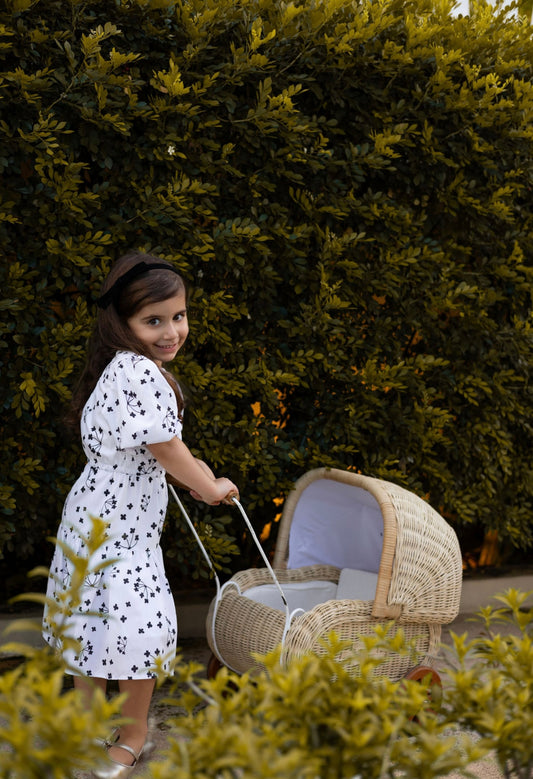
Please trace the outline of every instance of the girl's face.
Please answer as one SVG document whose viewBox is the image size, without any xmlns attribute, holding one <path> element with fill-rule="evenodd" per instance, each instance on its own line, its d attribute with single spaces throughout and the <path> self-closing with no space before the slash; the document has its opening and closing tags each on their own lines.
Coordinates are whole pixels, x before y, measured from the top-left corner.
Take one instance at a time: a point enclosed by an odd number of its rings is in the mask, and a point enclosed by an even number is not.
<svg viewBox="0 0 533 779">
<path fill-rule="evenodd" d="M 163 301 L 148 304 L 142 307 L 131 317 L 127 321 L 129 327 L 136 337 L 145 345 L 148 353 L 160 368 L 163 363 L 173 359 L 185 341 L 189 331 L 187 316 L 185 293 L 181 292 Z"/>
</svg>

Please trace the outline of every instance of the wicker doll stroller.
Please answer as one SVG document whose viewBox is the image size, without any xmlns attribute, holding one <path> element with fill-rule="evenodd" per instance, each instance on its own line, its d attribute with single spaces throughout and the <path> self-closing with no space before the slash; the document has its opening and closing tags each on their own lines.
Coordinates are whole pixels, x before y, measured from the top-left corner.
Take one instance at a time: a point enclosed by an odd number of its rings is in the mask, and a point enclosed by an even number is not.
<svg viewBox="0 0 533 779">
<path fill-rule="evenodd" d="M 222 664 L 241 674 L 258 665 L 253 653 L 265 654 L 281 643 L 285 660 L 307 652 L 325 652 L 322 641 L 331 631 L 350 642 L 355 652 L 361 645 L 361 637 L 372 634 L 376 624 L 392 622 L 392 634 L 401 627 L 407 638 L 415 640 L 416 658 L 391 653 L 377 671 L 395 681 L 405 677 L 423 679 L 429 673 L 432 685 L 441 681 L 433 666 L 438 652 L 442 624 L 451 623 L 458 613 L 462 578 L 462 562 L 457 536 L 444 519 L 423 500 L 398 485 L 347 471 L 323 468 L 310 471 L 297 481 L 283 507 L 273 569 L 260 548 L 267 567 L 238 572 L 220 589 L 210 606 L 206 622 L 208 642 L 213 654 L 207 673 L 212 677 Z"/>
</svg>

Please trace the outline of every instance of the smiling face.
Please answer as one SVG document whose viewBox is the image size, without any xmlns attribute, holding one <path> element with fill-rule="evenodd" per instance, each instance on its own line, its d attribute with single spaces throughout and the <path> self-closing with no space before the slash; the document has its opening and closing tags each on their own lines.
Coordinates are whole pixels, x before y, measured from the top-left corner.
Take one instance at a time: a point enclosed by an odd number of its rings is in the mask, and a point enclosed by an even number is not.
<svg viewBox="0 0 533 779">
<path fill-rule="evenodd" d="M 181 292 L 163 301 L 148 304 L 142 307 L 126 321 L 133 334 L 143 343 L 149 354 L 159 367 L 164 363 L 173 359 L 185 341 L 189 331 L 187 316 L 185 292 Z"/>
</svg>

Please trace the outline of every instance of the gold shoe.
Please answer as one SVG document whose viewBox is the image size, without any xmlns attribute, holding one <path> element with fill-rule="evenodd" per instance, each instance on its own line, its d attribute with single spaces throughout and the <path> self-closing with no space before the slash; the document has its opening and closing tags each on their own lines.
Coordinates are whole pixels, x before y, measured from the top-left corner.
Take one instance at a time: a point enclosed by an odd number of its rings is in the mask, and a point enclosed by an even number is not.
<svg viewBox="0 0 533 779">
<path fill-rule="evenodd" d="M 118 747 L 130 753 L 134 758 L 132 764 L 125 764 L 115 760 L 108 755 L 106 761 L 93 771 L 93 777 L 96 779 L 126 779 L 135 768 L 143 755 L 146 755 L 153 750 L 155 745 L 151 742 L 146 742 L 142 749 L 138 753 L 129 745 L 120 743 L 108 744 L 107 747 L 112 746 Z"/>
</svg>

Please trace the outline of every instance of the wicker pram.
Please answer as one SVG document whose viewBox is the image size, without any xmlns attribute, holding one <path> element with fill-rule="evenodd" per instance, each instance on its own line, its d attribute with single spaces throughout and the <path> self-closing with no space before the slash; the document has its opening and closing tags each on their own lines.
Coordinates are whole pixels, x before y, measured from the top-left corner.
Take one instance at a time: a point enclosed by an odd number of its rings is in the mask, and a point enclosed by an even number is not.
<svg viewBox="0 0 533 779">
<path fill-rule="evenodd" d="M 436 664 L 442 624 L 450 623 L 458 613 L 462 578 L 462 562 L 457 536 L 444 519 L 421 498 L 397 485 L 353 472 L 322 468 L 307 473 L 296 482 L 284 505 L 272 570 L 264 556 L 267 567 L 238 572 L 223 586 L 210 606 L 206 624 L 207 639 L 213 654 L 208 673 L 212 676 L 222 664 L 241 674 L 258 664 L 252 654 L 266 654 L 282 642 L 285 660 L 307 652 L 324 653 L 323 639 L 332 631 L 350 642 L 356 652 L 361 645 L 361 637 L 372 634 L 376 625 L 392 622 L 391 635 L 400 627 L 408 639 L 415 640 L 416 658 L 392 653 L 377 671 L 395 680 L 408 676 L 419 678 Z M 441 681 L 433 669 L 433 681 Z"/>
</svg>

